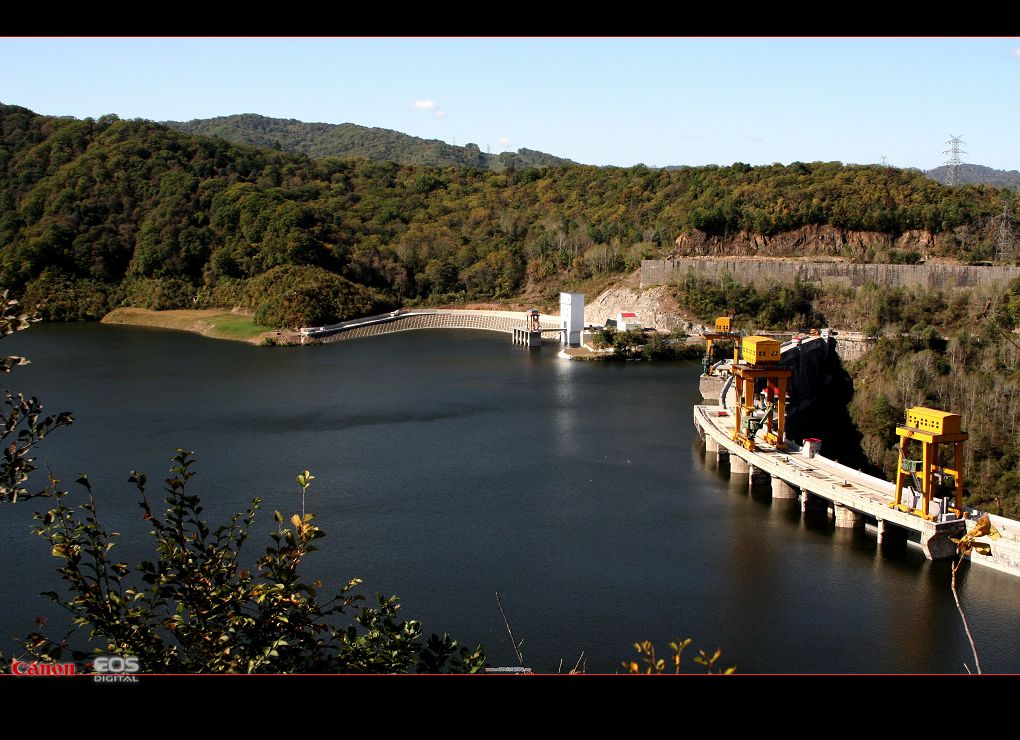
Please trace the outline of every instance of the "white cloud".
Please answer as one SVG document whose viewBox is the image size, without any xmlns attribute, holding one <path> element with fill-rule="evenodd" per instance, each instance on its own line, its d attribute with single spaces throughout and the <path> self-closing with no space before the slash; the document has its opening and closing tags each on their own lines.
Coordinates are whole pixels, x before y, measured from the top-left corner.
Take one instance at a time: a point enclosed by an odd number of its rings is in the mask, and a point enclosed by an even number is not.
<svg viewBox="0 0 1020 740">
<path fill-rule="evenodd" d="M 447 117 L 447 112 L 441 109 L 437 103 L 430 99 L 420 99 L 412 102 L 411 107 L 416 110 L 427 111 L 432 111 L 433 117 L 442 119 Z"/>
<path fill-rule="evenodd" d="M 511 139 L 502 135 L 497 141 L 500 146 L 505 147 L 511 143 Z"/>
<path fill-rule="evenodd" d="M 1013 49 L 1012 54 L 1019 62 L 1020 60 L 1020 47 L 1017 47 Z"/>
</svg>

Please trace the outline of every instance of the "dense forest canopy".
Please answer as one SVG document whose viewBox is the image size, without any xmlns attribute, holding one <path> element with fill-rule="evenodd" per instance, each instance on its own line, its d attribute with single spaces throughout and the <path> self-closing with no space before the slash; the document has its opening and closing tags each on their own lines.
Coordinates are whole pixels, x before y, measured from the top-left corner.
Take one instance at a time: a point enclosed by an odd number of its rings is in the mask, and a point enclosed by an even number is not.
<svg viewBox="0 0 1020 740">
<path fill-rule="evenodd" d="M 255 114 L 238 114 L 184 122 L 164 120 L 165 125 L 184 132 L 222 138 L 230 142 L 303 154 L 313 158 L 338 157 L 394 161 L 403 164 L 438 166 L 462 166 L 488 169 L 499 172 L 509 167 L 518 169 L 528 166 L 558 166 L 577 163 L 570 160 L 542 152 L 526 149 L 496 154 L 482 153 L 476 144 L 452 145 L 440 140 L 419 138 L 388 129 L 361 126 L 349 123 L 337 124 L 305 122 L 294 119 L 273 118 Z M 999 170 L 979 165 L 966 163 L 957 167 L 956 182 L 960 184 L 981 184 L 1020 189 L 1020 172 L 1013 170 Z M 926 176 L 943 184 L 947 183 L 948 167 L 941 166 L 924 172 Z M 680 169 L 677 165 L 664 169 Z"/>
<path fill-rule="evenodd" d="M 528 149 L 520 149 L 516 152 L 483 153 L 477 144 L 471 143 L 462 146 L 452 145 L 440 140 L 419 138 L 392 130 L 351 124 L 308 123 L 292 119 L 271 118 L 255 114 L 240 114 L 185 122 L 167 121 L 163 123 L 171 128 L 193 134 L 219 137 L 231 142 L 307 155 L 312 158 L 338 157 L 359 158 L 438 167 L 455 166 L 489 169 L 498 172 L 511 168 L 573 164 L 571 160 Z"/>
<path fill-rule="evenodd" d="M 963 184 L 986 184 L 1020 191 L 1020 171 L 1014 170 L 1001 170 L 975 164 L 965 163 L 957 166 L 956 171 L 956 182 Z M 943 165 L 924 172 L 927 176 L 943 184 L 947 183 L 950 167 Z"/>
<path fill-rule="evenodd" d="M 184 133 L 150 121 L 39 116 L 24 108 L 0 105 L 0 280 L 55 319 L 95 318 L 121 303 L 152 308 L 242 305 L 260 313 L 260 320 L 275 326 L 340 319 L 406 302 L 510 298 L 528 289 L 531 295 L 551 294 L 565 281 L 637 268 L 641 259 L 668 253 L 678 235 L 696 229 L 715 235 L 739 230 L 770 235 L 809 224 L 895 233 L 918 228 L 938 232 L 986 222 L 1001 211 L 1003 192 L 987 186 L 945 187 L 912 170 L 818 162 L 756 167 L 741 164 L 656 170 L 645 167 L 603 168 L 577 165 L 513 168 L 497 173 L 476 168 L 415 166 L 361 159 L 320 159 Z"/>
<path fill-rule="evenodd" d="M 849 411 L 862 437 L 862 447 L 868 458 L 892 480 L 897 466 L 895 426 L 903 422 L 903 409 L 917 404 L 960 413 L 970 437 L 964 447 L 964 466 L 968 503 L 1014 518 L 1020 518 L 1020 437 L 1016 434 L 1020 420 L 1020 344 L 1011 329 L 1020 325 L 1020 279 L 1007 286 L 942 293 L 870 286 L 845 295 L 842 304 L 847 315 L 860 317 L 869 333 L 880 335 L 876 347 L 850 366 L 856 392 Z M 838 314 L 832 301 L 829 313 Z"/>
</svg>

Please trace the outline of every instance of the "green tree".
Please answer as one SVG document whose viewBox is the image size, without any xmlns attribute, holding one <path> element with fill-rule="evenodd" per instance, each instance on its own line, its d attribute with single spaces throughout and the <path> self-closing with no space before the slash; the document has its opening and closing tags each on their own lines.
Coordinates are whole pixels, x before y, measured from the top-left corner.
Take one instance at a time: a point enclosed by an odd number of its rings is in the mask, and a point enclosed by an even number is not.
<svg viewBox="0 0 1020 740">
<path fill-rule="evenodd" d="M 447 293 L 455 290 L 457 281 L 457 269 L 447 257 L 432 259 L 427 263 L 421 276 L 423 284 L 428 293 L 437 294 Z"/>
<path fill-rule="evenodd" d="M 45 494 L 45 490 L 31 492 L 27 486 L 30 473 L 36 469 L 35 459 L 30 456 L 33 450 L 46 435 L 61 427 L 70 426 L 73 421 L 72 415 L 66 411 L 51 417 L 43 414 L 43 404 L 34 396 L 27 397 L 22 393 L 3 389 L 3 409 L 0 413 L 0 440 L 4 447 L 0 468 L 0 503 L 12 502 Z M 20 312 L 18 301 L 8 297 L 8 291 L 4 290 L 0 295 L 0 337 L 29 328 L 30 320 L 27 314 Z M 0 373 L 9 374 L 13 368 L 29 363 L 26 358 L 18 356 L 0 357 Z"/>
<path fill-rule="evenodd" d="M 617 330 L 611 327 L 600 327 L 593 332 L 592 337 L 592 346 L 597 349 L 606 349 L 613 346 L 614 340 Z"/>
<path fill-rule="evenodd" d="M 49 592 L 48 597 L 72 614 L 75 626 L 88 629 L 87 644 L 94 652 L 138 657 L 143 671 L 167 673 L 479 672 L 485 665 L 483 649 L 468 650 L 446 635 L 423 638 L 419 622 L 400 620 L 398 599 L 377 594 L 377 606 L 369 607 L 355 590 L 361 579 L 352 579 L 330 599 L 320 599 L 321 582 L 304 580 L 298 568 L 324 536 L 304 502 L 313 477 L 307 470 L 297 476 L 301 498 L 301 510 L 288 518 L 276 511 L 277 529 L 270 535 L 272 543 L 251 569 L 246 568 L 241 552 L 261 502 L 255 497 L 248 509 L 213 530 L 204 520 L 200 498 L 187 489 L 194 474 L 192 454 L 178 449 L 165 488 L 165 513 L 161 516 L 148 499 L 145 475 L 133 471 L 129 480 L 135 485 L 154 548 L 154 557 L 134 567 L 115 559 L 117 536 L 102 525 L 89 480 L 84 474 L 77 479 L 88 499 L 76 506 L 69 505 L 69 494 L 51 480 L 50 491 L 56 504 L 44 513 L 36 513 L 37 529 L 61 563 L 59 569 L 70 596 Z M 56 641 L 36 632 L 23 643 L 29 657 L 55 662 L 69 653 L 74 660 L 87 660 L 91 653 L 71 644 L 71 636 Z"/>
<path fill-rule="evenodd" d="M 629 330 L 623 332 L 617 331 L 613 336 L 613 346 L 615 354 L 627 358 L 633 357 L 641 352 L 641 348 L 647 344 L 647 339 L 641 330 Z"/>
</svg>

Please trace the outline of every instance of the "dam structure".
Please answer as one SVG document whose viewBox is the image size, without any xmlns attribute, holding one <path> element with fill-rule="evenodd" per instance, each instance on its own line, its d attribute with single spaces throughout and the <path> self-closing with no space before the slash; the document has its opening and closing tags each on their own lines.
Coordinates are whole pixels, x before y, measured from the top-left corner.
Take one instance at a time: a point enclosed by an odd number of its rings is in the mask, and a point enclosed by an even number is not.
<svg viewBox="0 0 1020 740">
<path fill-rule="evenodd" d="M 334 342 L 405 331 L 432 329 L 467 329 L 500 332 L 513 336 L 515 332 L 529 329 L 525 312 L 452 310 L 446 309 L 413 309 L 396 311 L 376 316 L 361 318 L 320 327 L 305 327 L 300 330 L 301 336 L 325 342 Z M 543 336 L 558 338 L 562 332 L 559 317 L 540 315 L 538 330 Z"/>
<path fill-rule="evenodd" d="M 765 438 L 764 418 L 754 418 L 761 412 L 749 402 L 751 395 L 763 395 L 752 388 L 744 399 L 738 397 L 728 367 L 722 363 L 716 376 L 702 377 L 702 390 L 707 402 L 693 406 L 693 421 L 710 465 L 728 469 L 730 477 L 746 477 L 748 487 L 769 486 L 773 500 L 799 500 L 802 512 L 825 510 L 837 528 L 868 528 L 876 532 L 879 544 L 913 543 L 932 561 L 956 557 L 956 539 L 972 529 L 983 512 L 967 506 L 953 507 L 946 498 L 922 502 L 919 486 L 904 485 L 897 500 L 895 484 L 856 470 L 820 454 L 822 439 L 805 436 L 809 429 L 829 428 L 835 433 L 840 420 L 829 416 L 831 410 L 823 405 L 833 391 L 833 364 L 837 338 L 830 335 L 795 339 L 781 345 L 781 357 L 772 373 L 788 377 L 785 436 Z M 1020 576 L 1020 521 L 988 514 L 995 534 L 976 539 L 988 548 L 968 556 L 971 563 Z M 918 516 L 918 511 L 930 505 L 929 517 Z M 773 413 L 774 401 L 765 413 Z M 738 421 L 742 411 L 745 417 L 742 423 Z M 923 436 L 923 430 L 911 430 Z"/>
<path fill-rule="evenodd" d="M 541 346 L 544 339 L 556 339 L 559 343 L 574 347 L 579 346 L 584 328 L 584 294 L 564 292 L 560 294 L 560 316 L 542 315 L 536 308 L 525 312 L 491 310 L 431 309 L 399 309 L 385 314 L 355 319 L 317 327 L 304 327 L 298 330 L 304 344 L 309 338 L 326 343 L 405 331 L 429 329 L 466 329 L 501 332 L 511 335 L 513 343 L 529 347 Z"/>
</svg>

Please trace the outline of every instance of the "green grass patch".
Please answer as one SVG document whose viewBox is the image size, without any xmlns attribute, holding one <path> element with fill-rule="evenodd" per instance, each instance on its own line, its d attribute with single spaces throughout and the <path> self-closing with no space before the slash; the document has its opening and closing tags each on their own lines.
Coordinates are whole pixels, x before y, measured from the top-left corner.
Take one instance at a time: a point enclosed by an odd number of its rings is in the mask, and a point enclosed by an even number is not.
<svg viewBox="0 0 1020 740">
<path fill-rule="evenodd" d="M 213 324 L 215 333 L 226 336 L 242 338 L 249 338 L 271 330 L 271 328 L 256 324 L 251 317 L 232 314 L 222 314 L 210 318 L 209 321 Z"/>
</svg>

